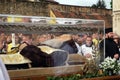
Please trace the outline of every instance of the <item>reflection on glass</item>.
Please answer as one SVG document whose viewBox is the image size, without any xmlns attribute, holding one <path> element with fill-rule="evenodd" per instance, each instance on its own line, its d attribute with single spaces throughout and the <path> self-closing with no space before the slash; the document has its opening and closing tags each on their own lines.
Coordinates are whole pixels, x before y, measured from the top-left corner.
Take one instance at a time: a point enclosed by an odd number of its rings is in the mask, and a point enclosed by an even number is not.
<svg viewBox="0 0 120 80">
<path fill-rule="evenodd" d="M 0 31 L 1 29 L 0 38 L 0 49 L 1 53 L 0 57 L 2 58 L 8 69 L 13 69 L 35 67 L 49 67 L 75 65 L 85 64 L 86 60 L 96 59 L 100 59 L 99 44 L 99 42 L 103 39 L 104 29 L 104 21 L 79 19 L 60 18 L 56 18 L 56 23 L 54 24 L 49 23 L 51 19 L 52 18 L 46 17 L 26 16 L 6 15 L 1 15 L 1 19 L 3 19 L 4 18 L 8 19 L 0 22 Z M 15 66 L 11 68 L 11 64 L 18 65 L 17 67 Z M 25 18 L 30 19 L 25 22 L 21 19 L 27 19 Z M 103 54 L 105 53 L 100 53 Z"/>
</svg>

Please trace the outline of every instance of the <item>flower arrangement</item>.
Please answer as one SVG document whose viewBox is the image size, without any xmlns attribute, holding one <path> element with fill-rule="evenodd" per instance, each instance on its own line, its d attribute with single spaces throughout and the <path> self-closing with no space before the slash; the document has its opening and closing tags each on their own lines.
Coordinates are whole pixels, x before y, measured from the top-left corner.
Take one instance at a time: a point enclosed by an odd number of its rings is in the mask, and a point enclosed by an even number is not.
<svg viewBox="0 0 120 80">
<path fill-rule="evenodd" d="M 108 71 L 112 71 L 113 74 L 118 74 L 118 73 L 120 69 L 120 63 L 118 63 L 118 62 L 114 57 L 113 59 L 110 57 L 109 57 L 105 58 L 105 59 L 100 65 L 99 63 L 99 67 L 104 71 L 102 72 L 106 74 L 104 75 L 113 75 L 108 73 L 110 72 Z"/>
</svg>

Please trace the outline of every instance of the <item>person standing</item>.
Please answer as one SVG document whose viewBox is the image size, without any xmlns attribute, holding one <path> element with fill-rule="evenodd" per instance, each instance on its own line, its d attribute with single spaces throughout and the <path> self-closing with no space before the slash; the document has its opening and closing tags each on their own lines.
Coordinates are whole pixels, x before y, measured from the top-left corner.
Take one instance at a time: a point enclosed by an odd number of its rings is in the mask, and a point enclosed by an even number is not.
<svg viewBox="0 0 120 80">
<path fill-rule="evenodd" d="M 93 57 L 92 49 L 93 51 L 92 47 L 94 46 L 92 41 L 92 37 L 91 36 L 87 36 L 85 43 L 85 45 L 84 43 L 81 47 L 81 51 L 82 55 L 86 57 L 88 60 L 89 58 L 92 59 Z"/>
<path fill-rule="evenodd" d="M 105 58 L 108 57 L 119 59 L 119 50 L 117 46 L 117 45 L 113 39 L 114 33 L 113 33 L 111 28 L 109 28 L 105 30 L 106 34 L 104 35 L 106 35 L 105 39 L 102 40 L 100 44 L 100 51 L 102 51 L 101 56 L 103 59 L 103 54 L 105 52 L 104 58 L 105 56 Z M 106 41 L 104 41 L 104 40 L 105 40 Z M 104 43 L 105 42 L 105 45 Z M 104 52 L 103 51 L 104 49 Z"/>
</svg>

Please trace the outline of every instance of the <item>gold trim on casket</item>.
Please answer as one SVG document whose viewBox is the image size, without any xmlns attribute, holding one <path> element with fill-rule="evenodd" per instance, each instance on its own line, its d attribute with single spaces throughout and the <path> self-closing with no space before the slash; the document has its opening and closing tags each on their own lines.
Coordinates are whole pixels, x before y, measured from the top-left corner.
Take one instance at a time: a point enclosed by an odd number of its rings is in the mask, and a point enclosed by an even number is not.
<svg viewBox="0 0 120 80">
<path fill-rule="evenodd" d="M 31 61 L 29 59 L 25 58 L 20 54 L 18 53 L 14 53 L 16 54 L 1 54 L 0 57 L 2 60 L 4 64 L 20 64 L 31 63 Z"/>
</svg>

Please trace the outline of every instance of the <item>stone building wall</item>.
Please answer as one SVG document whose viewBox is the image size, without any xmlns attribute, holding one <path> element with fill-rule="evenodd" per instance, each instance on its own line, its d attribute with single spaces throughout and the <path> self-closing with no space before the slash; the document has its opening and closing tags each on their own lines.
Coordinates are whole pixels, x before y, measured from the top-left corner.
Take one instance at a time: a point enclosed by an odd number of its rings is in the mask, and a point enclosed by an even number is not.
<svg viewBox="0 0 120 80">
<path fill-rule="evenodd" d="M 83 13 L 91 14 L 92 13 L 98 13 L 103 15 L 108 14 L 110 14 L 111 16 L 112 12 L 113 11 L 106 9 L 96 9 L 89 7 L 74 6 L 66 5 L 56 4 L 58 3 L 46 2 L 43 3 L 39 2 L 18 2 L 14 1 L 10 2 L 4 1 L 6 2 L 0 2 L 0 14 L 12 14 L 25 15 L 32 16 L 30 15 L 35 16 L 49 16 L 49 13 L 50 9 L 55 9 L 65 12 L 76 12 L 76 14 Z"/>
<path fill-rule="evenodd" d="M 48 16 L 49 14 L 48 13 L 48 9 L 47 11 L 48 8 L 46 4 L 43 5 L 43 4 L 35 2 L 6 2 L 2 3 L 1 1 L 0 6 L 0 14 L 11 14 L 20 15 L 35 16 Z"/>
<path fill-rule="evenodd" d="M 120 37 L 120 3 L 119 2 L 120 0 L 112 0 L 113 2 L 113 31 L 119 35 Z"/>
<path fill-rule="evenodd" d="M 80 13 L 89 13 L 87 14 L 91 13 L 89 14 L 94 13 L 98 13 L 102 15 L 106 15 L 107 14 L 111 15 L 112 14 L 112 10 L 110 9 L 97 9 L 89 7 L 76 6 L 68 5 L 54 4 L 49 4 L 49 6 L 51 9 L 55 9 L 65 12 L 76 12 L 77 14 Z"/>
</svg>

